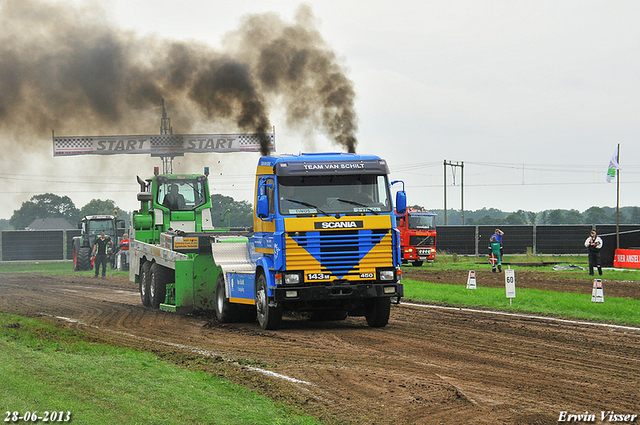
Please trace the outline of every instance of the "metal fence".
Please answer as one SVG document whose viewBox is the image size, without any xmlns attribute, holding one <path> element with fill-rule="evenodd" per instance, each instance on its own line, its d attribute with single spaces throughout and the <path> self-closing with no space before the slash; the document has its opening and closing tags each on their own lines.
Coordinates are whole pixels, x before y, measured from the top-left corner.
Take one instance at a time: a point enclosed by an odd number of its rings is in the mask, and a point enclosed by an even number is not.
<svg viewBox="0 0 640 425">
<path fill-rule="evenodd" d="M 529 252 L 536 254 L 560 255 L 573 254 L 587 254 L 584 243 L 593 227 L 589 225 L 546 225 L 542 226 L 499 226 L 503 233 L 504 255 L 525 254 Z M 437 226 L 437 250 L 462 255 L 489 255 L 489 241 L 495 230 L 496 226 Z M 612 266 L 616 243 L 616 225 L 601 225 L 596 226 L 596 230 L 603 240 L 603 248 L 601 252 L 601 260 L 604 266 Z M 619 225 L 620 248 L 640 248 L 640 225 Z"/>
<path fill-rule="evenodd" d="M 72 238 L 80 234 L 80 230 L 52 230 L 30 231 L 2 231 L 0 236 L 1 238 L 1 261 L 35 261 L 58 260 L 73 259 L 73 251 Z"/>
<path fill-rule="evenodd" d="M 526 253 L 555 255 L 570 254 L 587 254 L 584 242 L 589 235 L 592 225 L 546 225 L 544 226 L 500 226 L 505 233 L 503 238 L 504 254 L 509 255 Z M 26 231 L 1 231 L 1 261 L 69 260 L 73 259 L 73 249 L 72 238 L 80 234 L 80 230 Z M 487 255 L 490 236 L 494 233 L 495 226 L 437 226 L 437 250 L 463 255 Z M 595 228 L 605 242 L 601 254 L 603 265 L 609 266 L 613 264 L 614 251 L 616 244 L 616 225 L 602 225 Z M 640 225 L 620 225 L 620 248 L 640 248 Z M 118 229 L 119 236 L 125 229 Z"/>
</svg>

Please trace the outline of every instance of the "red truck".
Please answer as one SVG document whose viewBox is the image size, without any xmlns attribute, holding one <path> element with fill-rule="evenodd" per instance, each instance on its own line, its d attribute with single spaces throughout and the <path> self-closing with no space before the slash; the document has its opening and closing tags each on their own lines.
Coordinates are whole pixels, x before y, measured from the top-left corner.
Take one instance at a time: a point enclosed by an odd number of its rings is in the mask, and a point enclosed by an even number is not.
<svg viewBox="0 0 640 425">
<path fill-rule="evenodd" d="M 423 210 L 407 209 L 405 213 L 398 218 L 398 223 L 397 227 L 400 232 L 402 263 L 405 264 L 410 263 L 414 266 L 418 267 L 422 265 L 424 261 L 431 262 L 435 261 L 436 251 L 436 234 L 435 219 L 437 214 Z"/>
</svg>

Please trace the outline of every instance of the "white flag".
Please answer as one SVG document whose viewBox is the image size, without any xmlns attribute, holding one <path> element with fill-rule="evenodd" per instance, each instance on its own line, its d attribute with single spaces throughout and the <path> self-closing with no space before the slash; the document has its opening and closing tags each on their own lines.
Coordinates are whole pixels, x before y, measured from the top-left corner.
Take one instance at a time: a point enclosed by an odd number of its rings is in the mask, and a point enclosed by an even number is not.
<svg viewBox="0 0 640 425">
<path fill-rule="evenodd" d="M 608 170 L 606 178 L 607 182 L 611 182 L 616 176 L 616 170 L 620 169 L 619 163 L 618 165 L 619 145 L 616 149 L 614 154 L 611 159 L 609 163 Z"/>
</svg>

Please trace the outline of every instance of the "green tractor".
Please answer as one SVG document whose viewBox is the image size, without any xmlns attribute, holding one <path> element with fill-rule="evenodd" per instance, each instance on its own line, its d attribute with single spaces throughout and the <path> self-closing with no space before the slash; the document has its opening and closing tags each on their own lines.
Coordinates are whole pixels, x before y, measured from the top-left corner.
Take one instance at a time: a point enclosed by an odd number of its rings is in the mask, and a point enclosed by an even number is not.
<svg viewBox="0 0 640 425">
<path fill-rule="evenodd" d="M 81 231 L 81 235 L 73 238 L 73 259 L 74 271 L 92 270 L 93 266 L 91 259 L 92 250 L 96 239 L 100 237 L 101 232 L 105 232 L 105 235 L 113 241 L 111 252 L 109 252 L 110 260 L 115 258 L 114 255 L 118 245 L 118 229 L 124 229 L 125 225 L 124 220 L 118 220 L 115 216 L 107 215 L 94 215 L 90 216 L 86 216 L 78 222 L 78 227 Z"/>
</svg>

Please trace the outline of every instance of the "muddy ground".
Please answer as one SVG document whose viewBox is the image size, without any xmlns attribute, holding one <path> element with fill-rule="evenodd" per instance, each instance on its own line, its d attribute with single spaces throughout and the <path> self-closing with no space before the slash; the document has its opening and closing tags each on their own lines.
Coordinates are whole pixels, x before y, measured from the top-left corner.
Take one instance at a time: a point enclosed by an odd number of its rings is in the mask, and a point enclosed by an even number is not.
<svg viewBox="0 0 640 425">
<path fill-rule="evenodd" d="M 286 316 L 279 331 L 264 331 L 256 324 L 221 325 L 207 316 L 181 316 L 142 307 L 136 287 L 123 276 L 110 275 L 104 280 L 81 276 L 56 276 L 1 274 L 0 279 L 0 311 L 42 318 L 57 325 L 80 329 L 96 340 L 150 351 L 167 360 L 224 377 L 291 405 L 333 424 L 557 424 L 562 410 L 572 414 L 595 413 L 599 421 L 601 411 L 640 414 L 640 329 L 554 321 L 543 318 L 520 317 L 407 303 L 392 306 L 390 325 L 380 329 L 368 328 L 363 317 L 352 317 L 340 322 L 313 322 L 302 316 Z M 591 294 L 592 279 L 568 279 L 560 273 L 520 272 L 516 276 L 518 286 Z M 467 272 L 435 272 L 426 267 L 415 269 L 404 268 L 405 278 L 462 284 L 466 284 Z M 605 296 L 640 298 L 639 282 L 605 282 Z M 504 286 L 504 275 L 478 272 L 477 285 Z"/>
</svg>

